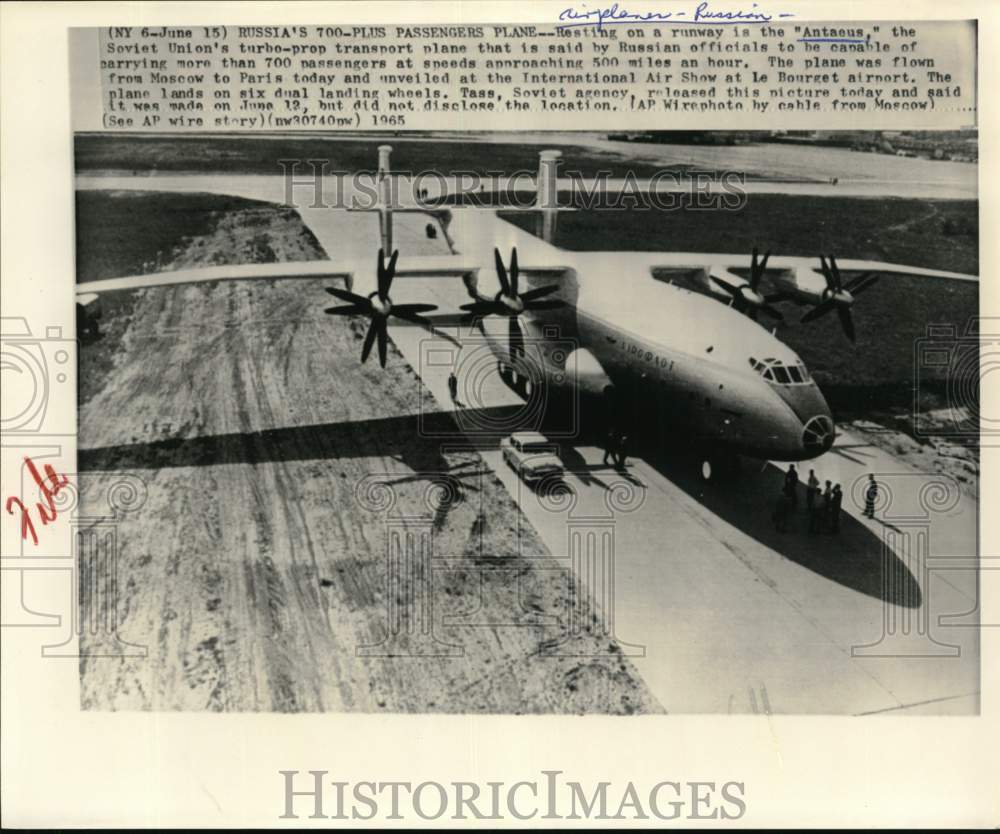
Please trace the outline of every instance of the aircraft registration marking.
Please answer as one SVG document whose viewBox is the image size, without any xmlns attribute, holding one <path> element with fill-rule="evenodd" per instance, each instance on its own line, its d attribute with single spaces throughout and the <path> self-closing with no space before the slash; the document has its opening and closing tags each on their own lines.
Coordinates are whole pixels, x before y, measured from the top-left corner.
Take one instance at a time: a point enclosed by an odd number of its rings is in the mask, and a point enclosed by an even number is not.
<svg viewBox="0 0 1000 834">
<path fill-rule="evenodd" d="M 642 346 L 632 342 L 624 341 L 621 347 L 625 352 L 661 369 L 672 370 L 675 361 L 667 358 L 647 349 Z"/>
</svg>

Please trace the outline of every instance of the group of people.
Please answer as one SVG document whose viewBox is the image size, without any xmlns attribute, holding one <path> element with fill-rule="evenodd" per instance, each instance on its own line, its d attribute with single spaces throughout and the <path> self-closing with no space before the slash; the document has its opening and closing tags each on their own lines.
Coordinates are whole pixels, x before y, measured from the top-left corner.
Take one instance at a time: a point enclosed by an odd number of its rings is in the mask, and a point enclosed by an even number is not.
<svg viewBox="0 0 1000 834">
<path fill-rule="evenodd" d="M 616 469 L 620 470 L 625 468 L 627 461 L 627 451 L 629 438 L 628 434 L 612 426 L 608 430 L 604 447 L 603 465 L 608 467 L 610 459 Z"/>
<path fill-rule="evenodd" d="M 825 483 L 825 489 L 821 490 L 815 471 L 811 469 L 806 484 L 806 509 L 810 533 L 817 534 L 825 528 L 828 533 L 838 533 L 843 494 L 840 484 L 834 485 L 829 479 Z M 778 532 L 785 532 L 788 528 L 789 519 L 798 508 L 799 488 L 799 473 L 792 463 L 786 473 L 782 490 L 777 500 L 773 517 L 775 528 Z"/>
<path fill-rule="evenodd" d="M 805 497 L 810 533 L 817 534 L 825 530 L 830 533 L 839 532 L 843 495 L 841 485 L 826 480 L 822 489 L 814 470 L 810 469 L 807 479 Z M 791 464 L 785 476 L 782 491 L 778 498 L 773 516 L 775 527 L 778 532 L 785 532 L 788 528 L 789 519 L 798 508 L 799 486 L 799 475 L 794 464 Z M 874 518 L 875 506 L 878 494 L 878 486 L 873 474 L 869 474 L 869 479 L 865 495 L 865 517 Z"/>
</svg>

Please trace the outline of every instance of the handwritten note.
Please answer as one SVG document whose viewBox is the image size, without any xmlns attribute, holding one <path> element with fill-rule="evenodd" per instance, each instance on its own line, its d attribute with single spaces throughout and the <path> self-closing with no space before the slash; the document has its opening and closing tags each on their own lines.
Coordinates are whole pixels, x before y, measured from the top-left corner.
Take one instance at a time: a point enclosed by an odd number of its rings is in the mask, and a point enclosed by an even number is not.
<svg viewBox="0 0 1000 834">
<path fill-rule="evenodd" d="M 68 479 L 63 475 L 58 475 L 50 464 L 44 465 L 44 478 L 39 472 L 34 462 L 25 456 L 25 464 L 43 500 L 34 504 L 38 519 L 43 526 L 54 522 L 58 514 L 54 498 L 62 488 L 68 485 Z M 21 536 L 24 541 L 30 537 L 34 545 L 38 545 L 38 538 L 31 512 L 19 497 L 11 496 L 7 499 L 5 507 L 8 514 L 13 516 L 16 512 L 20 512 Z"/>
<path fill-rule="evenodd" d="M 560 14 L 558 28 L 568 28 L 574 26 L 595 26 L 600 29 L 603 25 L 648 23 L 706 24 L 767 23 L 777 19 L 784 19 L 794 17 L 793 13 L 784 12 L 770 13 L 763 10 L 755 3 L 748 9 L 712 8 L 708 2 L 700 2 L 693 10 L 632 12 L 617 3 L 605 8 L 588 9 L 585 4 L 564 9 Z"/>
</svg>

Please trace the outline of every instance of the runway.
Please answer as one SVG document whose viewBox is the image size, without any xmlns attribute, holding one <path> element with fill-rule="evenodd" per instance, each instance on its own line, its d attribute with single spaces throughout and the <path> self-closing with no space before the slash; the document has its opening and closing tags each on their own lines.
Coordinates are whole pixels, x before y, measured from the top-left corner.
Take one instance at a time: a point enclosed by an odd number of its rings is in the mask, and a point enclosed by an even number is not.
<svg viewBox="0 0 1000 834">
<path fill-rule="evenodd" d="M 615 643 L 641 677 L 641 685 L 629 684 L 637 701 L 654 710 L 643 689 L 667 712 L 841 714 L 914 711 L 967 714 L 978 711 L 979 665 L 975 571 L 977 504 L 964 494 L 927 495 L 926 477 L 845 432 L 832 452 L 802 468 L 844 484 L 846 518 L 839 536 L 809 536 L 801 516 L 787 534 L 775 534 L 768 515 L 781 476 L 772 465 L 742 471 L 738 484 L 707 487 L 680 463 L 633 461 L 624 475 L 602 467 L 597 448 L 562 446 L 572 496 L 561 503 L 528 490 L 502 462 L 496 447 L 477 439 L 477 451 L 552 556 L 552 570 L 571 568 L 592 593 L 581 612 L 595 618 L 581 633 L 602 663 L 619 652 L 601 642 Z M 391 338 L 434 399 L 422 407 L 444 414 L 453 410 L 445 383 L 451 364 L 440 357 L 455 347 L 417 328 L 395 327 Z M 305 208 L 300 214 L 329 256 L 369 257 L 378 244 L 376 216 Z M 347 692 L 332 669 L 306 688 L 319 694 L 305 698 L 300 681 L 292 688 L 313 708 L 358 708 L 364 672 L 354 669 Z M 305 421 L 269 395 L 264 409 L 257 389 L 247 389 L 242 412 L 230 415 L 245 432 Z M 197 190 L 283 203 L 280 180 L 258 177 L 198 177 Z M 393 292 L 396 301 L 429 301 L 448 311 L 468 300 L 461 282 L 411 278 Z M 875 522 L 863 518 L 852 498 L 852 486 L 870 470 L 891 486 L 892 502 Z M 78 188 L 190 190 L 193 182 L 187 177 L 97 178 L 78 178 Z M 260 368 L 254 374 L 287 376 L 297 357 L 322 353 L 322 341 L 311 331 L 306 354 L 283 354 L 276 344 L 253 359 L 255 363 L 281 362 L 285 370 Z M 379 667 L 396 681 L 386 702 L 398 709 L 432 709 L 432 685 L 404 698 L 403 677 Z M 397 216 L 397 243 L 408 252 L 441 245 L 424 239 L 422 218 Z M 495 377 L 476 390 L 476 407 L 514 408 L 518 402 Z M 295 641 L 324 631 L 318 622 L 289 639 L 281 674 L 296 676 L 303 649 Z M 537 240 L 505 223 L 498 246 L 517 245 L 527 258 Z M 305 517 L 299 535 L 314 543 L 323 523 L 315 513 Z M 144 385 L 149 414 L 165 407 L 157 390 Z M 319 574 L 297 573 L 297 593 L 305 595 Z M 267 490 L 283 491 L 291 476 L 267 475 Z M 398 475 L 419 474 L 421 462 L 404 459 Z M 317 508 L 322 505 L 325 475 L 311 487 Z M 215 403 L 236 402 L 224 385 L 213 392 Z M 244 487 L 258 494 L 259 464 Z M 454 693 L 458 685 L 453 670 L 440 685 Z M 485 213 L 476 234 L 495 235 Z M 312 648 L 300 662 L 312 669 L 318 656 Z M 494 685 L 491 706 L 502 709 L 504 700 Z M 116 443 L 107 428 L 99 445 Z M 455 703 L 472 704 L 478 689 Z M 540 691 L 535 710 L 551 701 Z M 240 314 L 226 325 L 238 333 Z M 131 375 L 151 372 L 128 364 Z M 336 357 L 350 368 L 354 356 Z M 520 660 L 508 669 L 528 670 Z M 347 373 L 361 385 L 361 373 Z"/>
<path fill-rule="evenodd" d="M 943 199 L 952 197 L 976 200 L 978 192 L 978 166 L 972 163 L 852 151 L 848 148 L 802 142 L 756 142 L 731 145 L 631 142 L 609 139 L 606 134 L 587 132 L 564 133 L 511 131 L 505 132 L 446 132 L 415 136 L 405 134 L 393 135 L 388 142 L 399 147 L 405 159 L 410 145 L 443 144 L 446 158 L 453 158 L 456 145 L 470 146 L 473 158 L 482 154 L 481 144 L 492 144 L 560 148 L 563 152 L 563 170 L 573 171 L 575 156 L 587 158 L 585 165 L 589 171 L 606 159 L 609 167 L 619 170 L 631 163 L 670 170 L 685 169 L 719 172 L 740 172 L 746 175 L 748 189 L 768 190 L 770 180 L 779 193 L 821 193 L 815 190 L 795 191 L 797 182 L 803 189 L 824 188 L 835 178 L 839 181 L 832 193 L 847 196 L 908 196 Z M 387 142 L 386 136 L 377 134 L 343 136 L 331 135 L 310 139 L 302 135 L 276 134 L 253 137 L 255 142 L 268 143 L 301 142 L 298 151 L 287 155 L 304 159 L 338 157 L 338 144 L 368 140 L 374 157 L 376 146 Z"/>
<path fill-rule="evenodd" d="M 501 460 L 498 450 L 480 451 L 556 558 L 573 565 L 599 601 L 614 611 L 603 619 L 667 712 L 835 714 L 931 709 L 938 713 L 969 714 L 978 711 L 979 667 L 977 616 L 961 617 L 977 609 L 975 571 L 977 504 L 939 476 L 923 475 L 842 429 L 835 449 L 820 458 L 800 465 L 804 477 L 809 469 L 844 486 L 846 519 L 838 536 L 808 534 L 804 511 L 786 534 L 775 534 L 769 515 L 786 465 L 766 464 L 762 471 L 745 465 L 737 483 L 709 487 L 687 463 L 653 465 L 634 457 L 625 476 L 601 465 L 599 448 L 562 445 L 575 501 L 570 509 L 527 488 Z M 444 410 L 452 407 L 446 386 L 449 366 L 428 360 L 432 352 L 452 350 L 417 328 L 396 327 L 393 339 Z M 863 501 L 850 496 L 871 471 L 892 488 L 892 502 L 875 522 L 862 517 Z M 419 298 L 452 310 L 465 299 L 463 290 L 445 281 L 407 280 L 407 300 Z M 593 583 L 594 555 L 582 557 L 576 537 L 613 530 L 613 560 L 604 555 L 604 579 Z M 476 405 L 508 406 L 518 401 L 494 374 L 494 384 L 476 390 Z M 955 505 L 942 514 L 931 510 L 927 483 L 939 483 Z M 518 249 L 530 249 L 530 240 L 517 238 Z M 616 500 L 627 510 L 613 511 Z"/>
<path fill-rule="evenodd" d="M 893 179 L 890 175 L 895 166 L 890 161 L 878 177 L 843 178 L 835 185 L 828 178 L 821 181 L 786 181 L 745 179 L 739 182 L 739 189 L 746 194 L 782 194 L 822 197 L 892 197 L 916 199 L 978 199 L 978 186 L 975 176 L 956 179 L 933 177 L 911 179 L 901 175 Z M 198 191 L 283 203 L 286 197 L 284 180 L 279 176 L 212 174 L 183 175 L 173 174 L 142 174 L 133 176 L 76 176 L 76 189 L 189 191 L 196 176 Z M 370 193 L 354 190 L 349 182 L 332 177 L 320 177 L 320 192 L 328 205 L 339 198 L 345 205 L 355 194 L 364 201 L 370 198 Z M 445 176 L 421 180 L 419 186 L 427 188 L 432 198 L 447 194 L 458 194 L 469 189 L 469 184 L 460 178 Z M 311 205 L 315 195 L 313 184 L 304 169 L 299 174 L 300 180 L 308 184 L 295 186 L 293 193 L 299 206 Z M 561 177 L 557 180 L 557 188 L 565 192 L 572 188 L 592 191 L 597 181 L 590 177 L 571 178 Z M 691 192 L 691 187 L 683 180 L 676 182 L 670 177 L 658 180 L 653 187 L 658 193 Z M 400 175 L 397 189 L 401 205 L 413 205 L 416 186 L 412 187 L 409 179 Z M 525 190 L 529 184 L 524 178 L 515 180 L 500 177 L 489 182 L 500 190 Z M 606 178 L 599 183 L 612 194 L 623 189 L 627 182 L 620 178 Z M 651 180 L 638 178 L 628 186 L 649 191 Z M 714 181 L 702 186 L 709 193 L 728 192 Z"/>
</svg>

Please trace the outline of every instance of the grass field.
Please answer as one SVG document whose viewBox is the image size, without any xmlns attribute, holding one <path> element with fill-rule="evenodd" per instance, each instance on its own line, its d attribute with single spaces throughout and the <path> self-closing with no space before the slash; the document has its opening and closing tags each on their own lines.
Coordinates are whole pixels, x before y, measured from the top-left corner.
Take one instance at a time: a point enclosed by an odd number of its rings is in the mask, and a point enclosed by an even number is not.
<svg viewBox="0 0 1000 834">
<path fill-rule="evenodd" d="M 750 195 L 743 211 L 735 212 L 580 211 L 561 215 L 555 244 L 574 251 L 638 250 L 643 251 L 746 252 L 748 267 L 753 246 L 785 255 L 815 256 L 822 252 L 846 258 L 865 258 L 978 275 L 978 204 L 974 201 L 925 201 L 897 199 L 813 198 L 779 195 Z M 903 414 L 911 411 L 919 378 L 922 410 L 947 406 L 943 371 L 917 367 L 914 357 L 917 340 L 926 336 L 928 325 L 948 325 L 963 334 L 970 319 L 979 314 L 978 282 L 886 276 L 853 307 L 858 340 L 853 346 L 843 334 L 835 314 L 803 326 L 798 321 L 807 309 L 788 302 L 777 305 L 786 318 L 775 334 L 795 350 L 810 367 L 839 418 L 871 417 L 877 413 Z M 510 213 L 502 217 L 528 231 L 535 230 L 534 215 Z"/>
<path fill-rule="evenodd" d="M 748 194 L 745 206 L 739 211 L 580 210 L 560 215 L 555 244 L 572 251 L 653 251 L 746 252 L 748 260 L 753 246 L 785 255 L 814 256 L 831 252 L 840 257 L 875 259 L 978 275 L 978 202 L 970 200 L 935 201 L 889 198 L 814 197 L 772 194 Z M 525 230 L 534 231 L 534 214 L 501 215 Z M 580 200 L 561 192 L 559 205 L 580 207 Z"/>
</svg>

